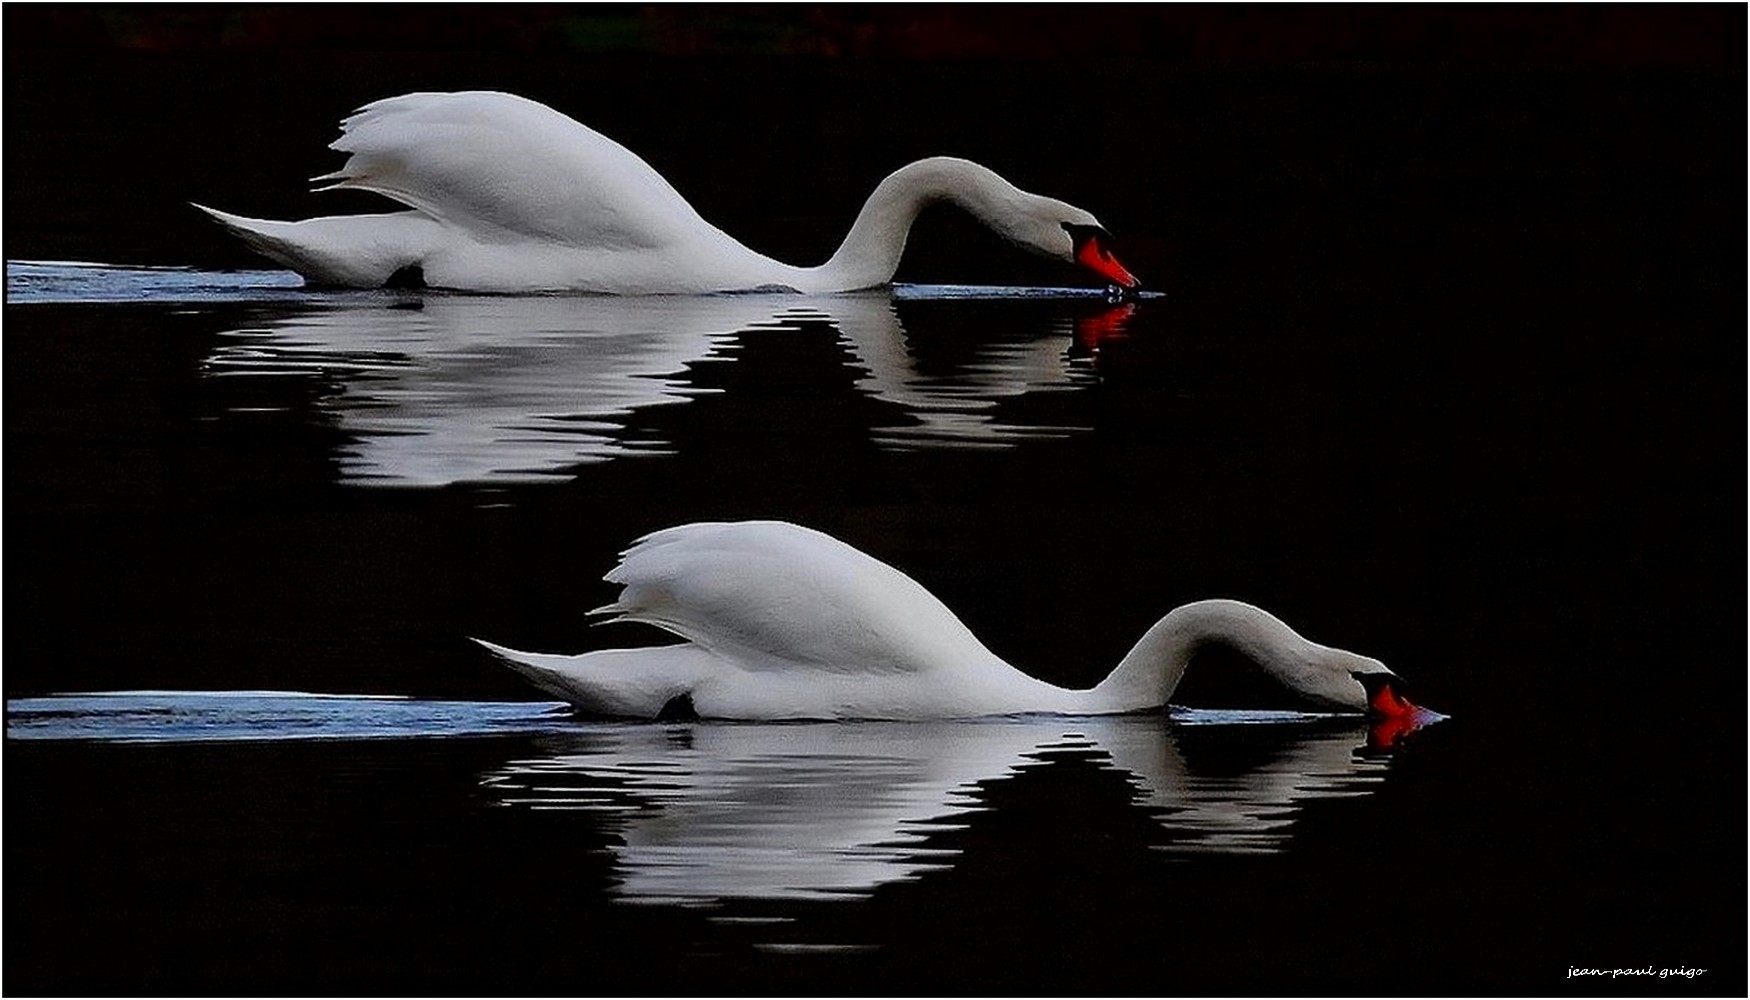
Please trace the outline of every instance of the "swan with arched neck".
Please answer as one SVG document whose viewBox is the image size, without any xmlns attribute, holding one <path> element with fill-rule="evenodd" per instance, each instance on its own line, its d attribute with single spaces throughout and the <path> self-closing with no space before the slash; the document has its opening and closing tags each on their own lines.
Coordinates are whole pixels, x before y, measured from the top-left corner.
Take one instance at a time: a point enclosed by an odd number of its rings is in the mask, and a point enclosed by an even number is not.
<svg viewBox="0 0 1750 1000">
<path fill-rule="evenodd" d="M 248 218 L 197 205 L 257 251 L 320 284 L 374 288 L 416 271 L 432 287 L 491 292 L 703 293 L 781 288 L 809 294 L 849 291 L 888 284 L 897 268 L 912 223 L 922 209 L 939 201 L 958 205 L 1008 240 L 1038 254 L 1089 268 L 1111 282 L 1133 288 L 1138 282 L 1112 254 L 1110 237 L 1092 214 L 1058 200 L 1022 191 L 988 168 L 964 159 L 936 156 L 904 166 L 878 183 L 832 258 L 814 268 L 784 264 L 752 250 L 706 221 L 658 172 L 624 146 L 536 101 L 498 92 L 412 93 L 373 102 L 347 118 L 332 148 L 350 154 L 342 169 L 315 179 L 327 188 L 375 191 L 407 206 L 406 211 L 283 222 Z"/>
<path fill-rule="evenodd" d="M 681 703 L 701 718 L 753 720 L 810 719 L 935 719 L 1040 713 L 1099 715 L 1142 711 L 1166 705 L 1193 654 L 1207 642 L 1231 645 L 1292 691 L 1325 707 L 1428 721 L 1436 717 L 1403 698 L 1401 679 L 1377 659 L 1308 641 L 1267 611 L 1236 600 L 1203 600 L 1176 608 L 1151 627 L 1106 679 L 1089 689 L 1066 689 L 1029 676 L 992 654 L 944 604 L 904 573 L 824 533 L 779 521 L 688 524 L 655 532 L 635 542 L 605 579 L 622 587 L 619 598 L 596 611 L 617 620 L 653 624 L 685 640 L 675 645 L 563 655 L 523 652 L 480 642 L 539 689 L 594 715 L 654 719 Z"/>
</svg>

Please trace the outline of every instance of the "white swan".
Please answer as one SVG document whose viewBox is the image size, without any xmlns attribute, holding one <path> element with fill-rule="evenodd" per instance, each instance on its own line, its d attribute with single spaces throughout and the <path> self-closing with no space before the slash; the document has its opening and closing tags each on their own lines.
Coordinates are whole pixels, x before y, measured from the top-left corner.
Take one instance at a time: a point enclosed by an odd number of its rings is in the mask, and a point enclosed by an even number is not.
<svg viewBox="0 0 1750 1000">
<path fill-rule="evenodd" d="M 327 187 L 374 191 L 409 206 L 410 211 L 280 222 L 246 218 L 197 205 L 257 251 L 320 284 L 372 288 L 415 273 L 428 286 L 490 292 L 702 293 L 769 288 L 818 294 L 886 285 L 896 269 L 912 222 L 923 207 L 942 200 L 961 206 L 1010 241 L 1048 257 L 1082 264 L 1121 286 L 1139 284 L 1111 253 L 1110 238 L 1092 214 L 1056 200 L 1021 191 L 989 169 L 965 160 L 939 157 L 914 162 L 885 178 L 866 202 L 837 252 L 819 267 L 795 267 L 761 256 L 705 221 L 663 177 L 628 149 L 537 101 L 496 92 L 413 93 L 371 103 L 343 121 L 343 134 L 330 147 L 351 154 L 342 169 L 315 179 Z"/>
<path fill-rule="evenodd" d="M 652 719 L 690 708 L 698 717 L 749 720 L 804 719 L 935 719 L 1028 713 L 1115 714 L 1165 706 L 1195 649 L 1208 642 L 1227 643 L 1251 658 L 1287 687 L 1323 705 L 1408 719 L 1425 713 L 1402 697 L 1399 678 L 1376 659 L 1309 642 L 1269 613 L 1238 601 L 1206 600 L 1179 607 L 1154 624 L 1105 681 L 1086 691 L 1061 688 L 1022 673 L 990 652 L 947 607 L 907 575 L 823 533 L 781 521 L 688 524 L 655 532 L 635 542 L 605 579 L 623 586 L 619 599 L 593 612 L 660 626 L 688 641 L 674 646 L 599 651 L 572 656 L 520 652 L 476 639 L 538 688 L 595 715 Z"/>
</svg>

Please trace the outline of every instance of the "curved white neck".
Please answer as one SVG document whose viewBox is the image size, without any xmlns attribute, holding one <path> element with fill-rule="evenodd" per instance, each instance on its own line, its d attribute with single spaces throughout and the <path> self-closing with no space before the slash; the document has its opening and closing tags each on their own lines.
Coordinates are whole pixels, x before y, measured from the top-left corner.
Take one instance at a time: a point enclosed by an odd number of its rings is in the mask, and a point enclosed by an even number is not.
<svg viewBox="0 0 1750 1000">
<path fill-rule="evenodd" d="M 923 208 L 941 201 L 957 205 L 1000 234 L 1015 240 L 1016 222 L 1033 202 L 1044 199 L 1020 190 L 989 169 L 972 162 L 950 157 L 932 157 L 904 166 L 881 181 L 865 203 L 840 246 L 827 262 L 814 268 L 795 268 L 803 292 L 848 291 L 879 286 L 890 282 L 902 256 L 911 226 Z"/>
<path fill-rule="evenodd" d="M 1332 682 L 1349 681 L 1360 694 L 1360 685 L 1340 675 L 1334 679 L 1322 663 L 1340 652 L 1305 639 L 1275 616 L 1244 602 L 1220 599 L 1199 601 L 1176 608 L 1151 627 L 1105 680 L 1086 694 L 1102 711 L 1138 711 L 1166 705 L 1197 649 L 1209 642 L 1227 645 L 1253 661 L 1288 688 L 1322 701 L 1333 701 Z"/>
</svg>

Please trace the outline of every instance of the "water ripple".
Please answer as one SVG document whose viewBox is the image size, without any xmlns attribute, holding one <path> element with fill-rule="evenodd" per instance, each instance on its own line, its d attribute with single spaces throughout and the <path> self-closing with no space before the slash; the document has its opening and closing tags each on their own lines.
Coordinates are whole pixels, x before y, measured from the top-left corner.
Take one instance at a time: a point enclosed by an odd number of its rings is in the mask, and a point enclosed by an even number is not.
<svg viewBox="0 0 1750 1000">
<path fill-rule="evenodd" d="M 535 738 L 504 743 L 508 758 L 479 776 L 478 786 L 496 805 L 591 823 L 613 830 L 617 896 L 628 902 L 710 904 L 725 900 L 829 898 L 857 895 L 958 862 L 961 849 L 953 834 L 991 807 L 991 788 L 1041 769 L 1070 766 L 1117 774 L 1131 802 L 1160 826 L 1162 850 L 1177 853 L 1266 853 L 1282 850 L 1305 801 L 1366 793 L 1386 775 L 1388 762 L 1356 752 L 1366 735 L 1364 722 L 1305 713 L 1178 710 L 1170 720 L 1157 715 L 1088 718 L 1039 716 L 928 723 L 640 724 L 580 721 L 555 703 L 450 701 L 272 692 L 139 691 L 13 699 L 6 704 L 8 739 L 162 743 L 406 738 L 520 734 Z M 1181 743 L 1199 733 L 1195 752 Z"/>
</svg>

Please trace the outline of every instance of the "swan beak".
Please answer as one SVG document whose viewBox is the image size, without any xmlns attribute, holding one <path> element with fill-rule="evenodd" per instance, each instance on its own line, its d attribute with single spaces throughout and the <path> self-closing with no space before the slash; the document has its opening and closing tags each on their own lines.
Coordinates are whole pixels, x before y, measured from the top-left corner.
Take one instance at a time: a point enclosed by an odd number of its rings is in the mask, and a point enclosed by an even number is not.
<svg viewBox="0 0 1750 1000">
<path fill-rule="evenodd" d="M 1402 690 L 1402 680 L 1392 673 L 1358 673 L 1353 675 L 1363 686 L 1367 694 L 1367 712 L 1370 719 L 1369 746 L 1374 749 L 1390 749 L 1410 734 L 1422 728 L 1447 718 L 1442 714 L 1419 706 L 1406 697 Z"/>
<path fill-rule="evenodd" d="M 1363 679 L 1363 686 L 1368 689 L 1368 710 L 1371 715 L 1386 718 L 1403 718 L 1413 716 L 1423 710 L 1408 699 L 1400 689 L 1401 682 L 1391 675 L 1361 675 L 1364 678 L 1370 676 L 1379 678 L 1371 682 Z"/>
<path fill-rule="evenodd" d="M 1095 235 L 1082 241 L 1076 251 L 1076 262 L 1127 289 L 1139 288 L 1140 281 L 1114 256 L 1103 235 Z"/>
</svg>

